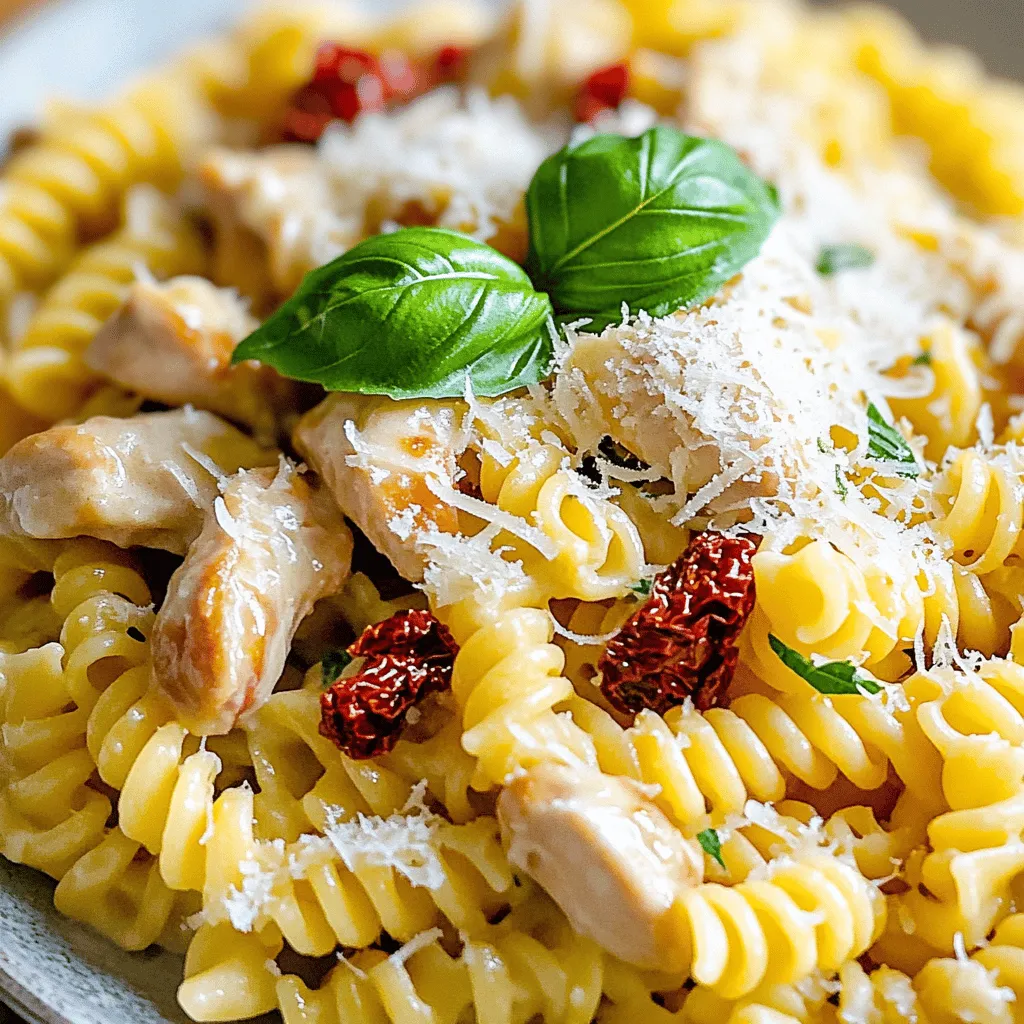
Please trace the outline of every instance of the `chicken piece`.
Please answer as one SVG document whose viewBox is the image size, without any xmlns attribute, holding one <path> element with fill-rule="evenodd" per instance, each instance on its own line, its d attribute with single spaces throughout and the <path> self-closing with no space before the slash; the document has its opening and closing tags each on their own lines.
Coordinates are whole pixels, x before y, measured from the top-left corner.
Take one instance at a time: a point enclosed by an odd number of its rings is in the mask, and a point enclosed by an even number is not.
<svg viewBox="0 0 1024 1024">
<path fill-rule="evenodd" d="M 140 281 L 133 285 L 125 303 L 103 326 L 86 351 L 87 365 L 128 390 L 171 406 L 190 404 L 251 427 L 262 438 L 272 439 L 280 414 L 295 406 L 299 386 L 279 376 L 272 368 L 252 361 L 231 366 L 231 357 L 236 345 L 259 325 L 233 291 L 216 287 L 201 277 L 182 276 L 163 283 Z"/>
<path fill-rule="evenodd" d="M 425 400 L 396 401 L 386 397 L 334 394 L 304 416 L 292 437 L 296 449 L 323 479 L 339 506 L 406 580 L 422 581 L 426 558 L 416 545 L 416 535 L 431 531 L 453 534 L 459 531 L 457 511 L 435 493 L 427 479 L 432 477 L 447 489 L 454 488 L 457 471 L 455 434 L 461 419 L 462 403 Z"/>
<path fill-rule="evenodd" d="M 0 535 L 55 539 L 91 536 L 123 547 L 144 546 L 183 554 L 202 529 L 204 514 L 217 496 L 218 473 L 229 475 L 244 467 L 268 465 L 276 456 L 214 414 L 188 408 L 169 412 L 141 414 L 130 418 L 94 417 L 79 425 L 59 425 L 24 439 L 0 458 Z"/>
<path fill-rule="evenodd" d="M 171 580 L 151 638 L 153 683 L 173 703 L 177 720 L 196 735 L 221 735 L 229 732 L 241 715 L 261 707 L 282 675 L 295 631 L 318 599 L 338 592 L 350 571 L 353 537 L 329 495 L 283 459 L 279 467 L 243 472 L 232 478 L 207 514 L 204 528 Z"/>
<path fill-rule="evenodd" d="M 798 478 L 789 436 L 775 426 L 792 418 L 785 406 L 799 404 L 802 384 L 812 385 L 804 364 L 796 363 L 780 388 L 765 379 L 763 354 L 755 367 L 753 357 L 739 350 L 734 337 L 711 326 L 701 333 L 705 319 L 713 322 L 714 305 L 647 325 L 610 326 L 599 335 L 582 333 L 573 340 L 568 358 L 554 382 L 554 397 L 580 450 L 598 451 L 602 438 L 608 435 L 651 468 L 651 476 L 672 481 L 680 505 L 718 479 L 722 484 L 704 505 L 690 510 L 716 513 L 749 507 L 750 497 L 778 494 L 780 466 Z M 771 424 L 755 419 L 752 410 L 763 410 Z M 724 375 L 720 367 L 740 367 Z"/>
<path fill-rule="evenodd" d="M 543 763 L 513 779 L 499 796 L 497 811 L 512 863 L 540 884 L 563 910 L 576 932 L 592 939 L 614 956 L 645 969 L 676 970 L 684 964 L 673 962 L 674 944 L 668 939 L 670 911 L 680 891 L 697 886 L 703 879 L 703 855 L 694 842 L 686 840 L 638 785 L 628 779 L 605 775 L 595 770 Z"/>
<path fill-rule="evenodd" d="M 558 3 L 520 3 L 512 5 L 502 29 L 476 51 L 471 62 L 471 80 L 494 93 L 513 93 L 532 113 L 543 114 L 569 102 L 582 81 L 594 72 L 626 58 L 632 33 L 631 17 L 617 0 L 562 0 Z"/>
<path fill-rule="evenodd" d="M 238 152 L 226 149 L 213 149 L 205 158 L 198 169 L 207 207 L 212 215 L 220 246 L 222 240 L 236 251 L 242 241 L 241 235 L 263 244 L 270 271 L 269 286 L 280 296 L 292 294 L 306 272 L 331 260 L 355 244 L 361 238 L 363 217 L 361 208 L 336 209 L 338 204 L 327 167 L 318 158 L 315 148 L 284 144 L 256 152 Z"/>
</svg>

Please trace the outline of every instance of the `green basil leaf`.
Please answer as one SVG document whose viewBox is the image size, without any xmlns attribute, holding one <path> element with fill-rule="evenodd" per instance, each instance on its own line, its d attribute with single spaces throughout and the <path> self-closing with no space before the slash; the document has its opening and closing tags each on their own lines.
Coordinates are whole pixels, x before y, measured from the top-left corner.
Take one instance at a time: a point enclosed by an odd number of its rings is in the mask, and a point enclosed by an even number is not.
<svg viewBox="0 0 1024 1024">
<path fill-rule="evenodd" d="M 914 452 L 899 431 L 887 422 L 872 402 L 867 408 L 868 426 L 868 455 L 876 459 L 893 463 L 893 470 L 897 475 L 907 477 L 918 477 L 920 470 Z"/>
<path fill-rule="evenodd" d="M 328 264 L 306 275 L 295 295 L 235 349 L 233 361 L 255 359 L 270 365 L 287 377 L 321 384 L 329 390 L 388 395 L 395 398 L 458 397 L 464 394 L 467 373 L 477 395 L 494 396 L 546 378 L 553 359 L 551 304 L 546 295 L 536 292 L 522 268 L 492 248 L 455 231 L 418 227 L 371 237 Z"/>
<path fill-rule="evenodd" d="M 912 360 L 911 365 L 916 366 L 931 366 L 933 360 L 932 355 L 930 350 L 925 350 L 920 353 Z"/>
<path fill-rule="evenodd" d="M 636 583 L 631 585 L 629 589 L 639 596 L 645 597 L 649 597 L 652 591 L 653 579 L 643 578 Z"/>
<path fill-rule="evenodd" d="M 326 688 L 334 684 L 340 677 L 345 668 L 352 662 L 353 658 L 346 650 L 337 650 L 326 653 L 321 660 L 321 678 L 322 686 Z"/>
<path fill-rule="evenodd" d="M 855 694 L 866 692 L 872 694 L 880 692 L 881 688 L 875 680 L 848 661 L 840 662 L 832 662 L 816 665 L 808 658 L 785 644 L 773 635 L 768 635 L 769 643 L 772 650 L 785 665 L 806 681 L 820 693 L 828 695 L 838 695 Z"/>
<path fill-rule="evenodd" d="M 720 838 L 716 830 L 710 828 L 702 831 L 696 837 L 703 850 L 717 862 L 721 866 L 725 868 L 726 866 L 721 854 L 721 845 Z"/>
<path fill-rule="evenodd" d="M 871 266 L 875 261 L 875 256 L 871 250 L 859 244 L 852 243 L 823 246 L 820 251 L 816 267 L 819 273 L 824 276 L 830 276 L 845 270 L 856 269 L 863 269 Z"/>
<path fill-rule="evenodd" d="M 836 490 L 843 501 L 848 497 L 848 486 L 840 467 L 836 464 L 835 471 Z"/>
<path fill-rule="evenodd" d="M 592 316 L 591 330 L 618 319 L 624 302 L 633 314 L 643 310 L 658 317 L 708 298 L 756 256 L 781 212 L 776 190 L 745 167 L 734 150 L 720 141 L 695 137 L 666 126 L 656 126 L 635 139 L 605 133 L 565 148 L 547 159 L 538 170 L 526 195 L 531 238 L 527 267 L 536 286 L 549 291 L 556 310 L 566 318 Z"/>
</svg>

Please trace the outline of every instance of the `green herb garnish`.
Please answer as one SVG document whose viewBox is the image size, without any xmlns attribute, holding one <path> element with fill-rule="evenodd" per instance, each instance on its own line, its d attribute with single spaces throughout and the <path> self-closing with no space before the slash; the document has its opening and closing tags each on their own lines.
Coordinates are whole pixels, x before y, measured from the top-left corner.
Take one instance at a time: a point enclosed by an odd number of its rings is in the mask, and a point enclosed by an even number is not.
<svg viewBox="0 0 1024 1024">
<path fill-rule="evenodd" d="M 867 406 L 868 428 L 868 455 L 879 460 L 894 463 L 893 470 L 897 475 L 908 477 L 917 477 L 920 471 L 913 451 L 903 436 L 885 420 L 875 405 L 872 403 Z"/>
<path fill-rule="evenodd" d="M 840 467 L 836 464 L 835 471 L 836 491 L 844 502 L 848 495 L 848 486 Z"/>
<path fill-rule="evenodd" d="M 694 137 L 667 126 L 656 126 L 635 139 L 605 133 L 567 147 L 547 159 L 538 170 L 526 195 L 531 245 L 526 265 L 536 286 L 549 292 L 556 310 L 566 317 L 592 317 L 591 330 L 619 319 L 624 303 L 633 315 L 641 310 L 658 317 L 708 298 L 756 256 L 781 212 L 776 189 L 747 169 L 733 149 L 718 140 Z"/>
<path fill-rule="evenodd" d="M 820 250 L 816 267 L 817 271 L 824 276 L 830 276 L 846 270 L 868 268 L 875 262 L 875 257 L 872 251 L 859 244 L 853 243 L 845 243 L 825 246 Z"/>
<path fill-rule="evenodd" d="M 924 350 L 912 360 L 911 366 L 931 366 L 933 361 L 931 350 Z"/>
<path fill-rule="evenodd" d="M 640 579 L 637 583 L 631 585 L 629 589 L 640 596 L 646 597 L 650 596 L 653 583 L 653 579 Z"/>
<path fill-rule="evenodd" d="M 717 830 L 709 828 L 704 830 L 697 834 L 697 839 L 703 850 L 717 862 L 721 867 L 725 868 L 726 866 L 721 854 L 721 843 Z"/>
<path fill-rule="evenodd" d="M 494 249 L 460 233 L 436 228 L 415 227 L 369 238 L 331 262 L 306 275 L 294 296 L 234 350 L 233 362 L 255 359 L 268 364 L 290 378 L 322 384 L 327 390 L 389 395 L 394 398 L 461 397 L 465 392 L 467 374 L 477 395 L 494 396 L 545 379 L 552 363 L 554 327 L 549 297 L 536 291 L 522 268 Z"/>
<path fill-rule="evenodd" d="M 333 685 L 341 675 L 345 668 L 352 662 L 353 658 L 344 650 L 335 650 L 324 655 L 321 661 L 321 681 L 324 688 Z"/>
<path fill-rule="evenodd" d="M 856 694 L 866 692 L 872 694 L 880 692 L 881 688 L 877 682 L 849 661 L 837 662 L 829 662 L 817 665 L 799 652 L 789 647 L 772 634 L 768 638 L 772 650 L 786 666 L 806 681 L 821 694 L 832 695 Z"/>
</svg>

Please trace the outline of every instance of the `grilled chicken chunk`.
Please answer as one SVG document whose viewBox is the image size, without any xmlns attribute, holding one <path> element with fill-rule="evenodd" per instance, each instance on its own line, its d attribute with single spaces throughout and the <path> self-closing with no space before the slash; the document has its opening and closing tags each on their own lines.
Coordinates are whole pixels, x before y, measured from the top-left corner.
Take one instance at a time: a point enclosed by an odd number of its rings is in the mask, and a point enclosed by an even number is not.
<svg viewBox="0 0 1024 1024">
<path fill-rule="evenodd" d="M 460 403 L 425 400 L 396 401 L 386 397 L 334 394 L 305 416 L 299 423 L 292 440 L 297 450 L 322 477 L 340 507 L 405 579 L 422 581 L 426 558 L 416 545 L 416 535 L 432 531 L 455 533 L 458 529 L 457 512 L 431 489 L 430 477 L 451 489 L 457 473 L 454 437 L 458 426 Z"/>
<path fill-rule="evenodd" d="M 683 889 L 696 886 L 703 880 L 703 855 L 693 842 L 686 839 L 632 780 L 602 774 L 594 770 L 547 763 L 535 767 L 512 780 L 498 798 L 498 816 L 508 844 L 510 862 L 536 880 L 560 906 L 577 932 L 585 935 L 622 960 L 647 969 L 674 969 L 669 917 L 677 896 Z"/>
<path fill-rule="evenodd" d="M 283 459 L 279 467 L 242 472 L 232 478 L 207 514 L 204 528 L 171 580 L 165 602 L 159 612 L 151 640 L 153 683 L 173 703 L 177 719 L 194 734 L 217 735 L 229 732 L 241 715 L 261 707 L 279 680 L 297 627 L 319 599 L 337 592 L 349 574 L 353 542 L 349 530 L 329 495 Z"/>
<path fill-rule="evenodd" d="M 231 366 L 232 353 L 239 342 L 259 325 L 249 313 L 244 302 L 230 289 L 219 289 L 203 278 L 184 276 L 162 283 L 139 281 L 132 286 L 125 304 L 105 323 L 86 351 L 87 365 L 130 391 L 171 406 L 191 404 L 252 428 L 261 437 L 272 438 L 279 416 L 294 405 L 299 386 L 279 376 L 272 368 L 251 361 Z"/>
<path fill-rule="evenodd" d="M 202 529 L 204 514 L 217 496 L 218 474 L 230 475 L 242 467 L 265 465 L 276 457 L 216 415 L 187 408 L 170 412 L 141 414 L 127 419 L 95 417 L 80 425 L 59 425 L 20 441 L 0 461 L 0 535 L 53 539 L 88 536 L 106 540 L 125 548 L 135 546 L 159 548 L 182 555 Z"/>
</svg>

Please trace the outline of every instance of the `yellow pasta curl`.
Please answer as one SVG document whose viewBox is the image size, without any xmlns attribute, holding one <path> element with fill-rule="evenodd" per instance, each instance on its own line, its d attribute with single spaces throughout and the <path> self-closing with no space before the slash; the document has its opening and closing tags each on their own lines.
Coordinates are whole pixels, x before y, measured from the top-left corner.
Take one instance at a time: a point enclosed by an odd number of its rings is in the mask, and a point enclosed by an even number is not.
<svg viewBox="0 0 1024 1024">
<path fill-rule="evenodd" d="M 817 970 L 835 970 L 867 949 L 884 928 L 886 914 L 884 898 L 854 867 L 829 853 L 802 853 L 772 862 L 764 878 L 751 879 L 730 887 L 710 882 L 683 892 L 675 904 L 672 937 L 685 941 L 690 977 L 726 998 L 740 998 L 763 984 L 787 984 L 802 980 Z"/>
<path fill-rule="evenodd" d="M 1000 446 L 986 455 L 973 448 L 952 453 L 947 466 L 934 485 L 942 513 L 937 524 L 940 531 L 951 542 L 955 560 L 981 576 L 999 569 L 1012 557 L 1018 558 L 1024 550 L 1024 540 L 1021 535 L 1024 516 L 1021 494 L 1024 487 L 1024 450 L 1015 442 Z"/>
<path fill-rule="evenodd" d="M 359 951 L 333 969 L 315 990 L 295 975 L 278 976 L 269 960 L 282 948 L 275 929 L 227 942 L 222 926 L 201 928 L 189 951 L 179 1001 L 192 1018 L 198 1021 L 231 1019 L 279 1009 L 286 1024 L 451 1024 L 468 1019 L 484 1024 L 523 1024 L 538 1019 L 553 1024 L 589 1024 L 593 1019 L 659 1023 L 672 1017 L 652 1000 L 653 983 L 640 973 L 605 956 L 594 944 L 574 934 L 563 919 L 543 900 L 533 900 L 512 911 L 506 919 L 477 936 L 463 938 L 456 953 L 438 930 L 423 932 L 390 956 L 379 950 Z"/>
<path fill-rule="evenodd" d="M 867 970 L 855 961 L 843 965 L 835 981 L 824 979 L 815 985 L 767 987 L 739 1001 L 724 1000 L 702 987 L 689 994 L 681 1012 L 681 1024 L 843 1024 L 852 1020 L 883 1024 L 961 1024 L 965 1021 L 983 1021 L 987 1024 L 1015 1024 L 1019 1019 L 1019 1002 L 1024 993 L 1024 914 L 1007 918 L 996 930 L 989 945 L 968 958 L 934 958 L 912 977 L 886 966 Z"/>
<path fill-rule="evenodd" d="M 549 597 L 575 597 L 589 602 L 617 596 L 642 576 L 646 563 L 641 536 L 627 513 L 607 499 L 592 495 L 576 473 L 563 465 L 568 453 L 552 444 L 536 444 L 520 451 L 506 465 L 486 451 L 481 454 L 480 487 L 484 500 L 536 527 L 551 550 L 540 553 L 526 541 L 518 538 L 498 538 L 503 544 L 507 539 L 515 556 L 522 558 L 530 574 Z"/>
<path fill-rule="evenodd" d="M 938 668 L 909 680 L 904 688 L 915 707 L 919 726 L 942 758 L 941 787 L 949 809 L 935 816 L 927 826 L 928 846 L 916 852 L 907 868 L 908 891 L 891 899 L 895 902 L 894 920 L 913 922 L 913 940 L 945 955 L 952 952 L 957 933 L 969 949 L 977 947 L 1012 906 L 1011 884 L 1024 870 L 1024 844 L 1020 843 L 1024 819 L 1024 667 L 993 658 L 967 674 Z M 898 932 L 882 944 L 887 951 L 892 948 L 892 963 L 901 963 Z"/>
<path fill-rule="evenodd" d="M 45 296 L 4 367 L 7 388 L 20 405 L 51 423 L 79 413 L 86 399 L 103 381 L 83 363 L 85 350 L 106 319 L 120 306 L 138 273 L 147 272 L 161 278 L 201 271 L 204 257 L 197 233 L 168 200 L 149 188 L 136 190 L 126 198 L 124 225 L 111 236 L 82 251 L 63 278 Z"/>
<path fill-rule="evenodd" d="M 881 680 L 896 681 L 913 667 L 910 656 L 919 640 L 930 651 L 943 628 L 965 648 L 992 655 L 1007 650 L 1010 624 L 1015 619 L 996 594 L 989 593 L 973 567 L 933 559 L 926 570 L 904 571 L 900 576 L 873 563 L 862 565 L 821 538 L 788 553 L 761 549 L 753 558 L 758 600 L 740 645 L 744 661 L 764 682 L 785 693 L 806 692 L 806 684 L 774 655 L 768 643 L 770 633 L 800 653 L 840 661 L 852 658 Z"/>
<path fill-rule="evenodd" d="M 304 955 L 325 956 L 339 946 L 362 948 L 376 942 L 384 931 L 403 941 L 446 920 L 468 935 L 484 929 L 489 915 L 506 906 L 514 888 L 511 872 L 500 846 L 495 819 L 483 817 L 464 825 L 453 825 L 422 812 L 384 819 L 332 814 L 325 835 L 307 833 L 294 843 L 256 840 L 253 829 L 253 792 L 243 785 L 225 791 L 215 805 L 208 841 L 208 869 L 203 898 L 203 921 L 208 925 L 230 924 L 241 934 L 277 927 L 292 949 Z"/>
<path fill-rule="evenodd" d="M 151 182 L 167 187 L 175 186 L 185 159 L 210 133 L 210 119 L 203 100 L 187 73 L 171 71 L 145 81 L 110 104 L 93 110 L 57 109 L 38 140 L 15 155 L 3 170 L 0 206 L 0 307 L 4 307 L 17 290 L 42 288 L 56 278 L 71 260 L 80 236 L 93 236 L 110 227 L 125 191 L 138 182 Z"/>
<path fill-rule="evenodd" d="M 114 943 L 126 950 L 142 950 L 157 942 L 178 946 L 175 928 L 181 929 L 191 903 L 172 891 L 162 880 L 158 860 L 144 855 L 140 843 L 127 838 L 120 828 L 114 828 L 97 846 L 86 853 L 64 874 L 54 893 L 55 908 L 68 917 L 88 924 Z"/>
<path fill-rule="evenodd" d="M 896 131 L 920 137 L 931 149 L 931 172 L 952 194 L 984 215 L 1014 217 L 1024 214 L 1024 159 L 1021 155 L 1024 136 L 1024 92 L 1018 84 L 986 80 L 979 61 L 963 49 L 926 47 L 903 19 L 878 7 L 863 7 L 848 14 L 849 35 L 856 64 L 880 83 L 889 95 Z"/>
</svg>

